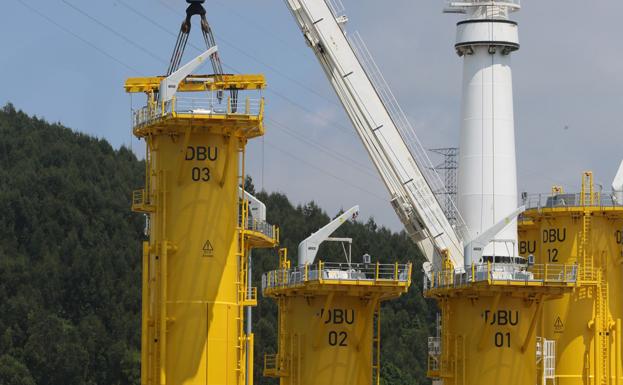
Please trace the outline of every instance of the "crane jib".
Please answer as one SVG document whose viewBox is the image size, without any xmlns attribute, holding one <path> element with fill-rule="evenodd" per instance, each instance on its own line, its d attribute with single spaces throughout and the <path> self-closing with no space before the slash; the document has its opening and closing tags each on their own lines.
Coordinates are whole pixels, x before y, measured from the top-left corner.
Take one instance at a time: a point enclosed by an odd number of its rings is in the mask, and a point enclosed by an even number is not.
<svg viewBox="0 0 623 385">
<path fill-rule="evenodd" d="M 407 232 L 420 248 L 429 262 L 439 266 L 442 251 L 447 251 L 456 269 L 463 266 L 463 242 L 462 229 L 457 229 L 450 223 L 425 176 L 427 167 L 412 152 L 406 141 L 409 136 L 419 144 L 412 129 L 397 103 L 387 103 L 386 95 L 393 96 L 389 90 L 376 87 L 374 80 L 383 76 L 366 71 L 365 62 L 345 35 L 343 28 L 347 18 L 334 12 L 331 6 L 324 0 L 285 0 L 303 33 L 308 44 L 312 48 L 373 162 L 391 196 L 391 203 Z"/>
</svg>

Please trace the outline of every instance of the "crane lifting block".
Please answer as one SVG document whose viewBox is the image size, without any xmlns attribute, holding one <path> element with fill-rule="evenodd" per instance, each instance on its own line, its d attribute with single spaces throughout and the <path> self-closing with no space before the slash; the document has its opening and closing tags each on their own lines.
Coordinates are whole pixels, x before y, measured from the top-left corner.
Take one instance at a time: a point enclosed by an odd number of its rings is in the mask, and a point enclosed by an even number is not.
<svg viewBox="0 0 623 385">
<path fill-rule="evenodd" d="M 178 92 L 196 92 L 226 90 L 260 90 L 266 88 L 266 83 L 264 75 L 260 74 L 239 74 L 235 75 L 189 75 L 179 84 Z M 167 77 L 165 76 L 158 76 L 154 77 L 146 77 L 130 78 L 125 81 L 125 89 L 127 93 L 145 93 L 158 92 L 162 81 Z"/>
</svg>

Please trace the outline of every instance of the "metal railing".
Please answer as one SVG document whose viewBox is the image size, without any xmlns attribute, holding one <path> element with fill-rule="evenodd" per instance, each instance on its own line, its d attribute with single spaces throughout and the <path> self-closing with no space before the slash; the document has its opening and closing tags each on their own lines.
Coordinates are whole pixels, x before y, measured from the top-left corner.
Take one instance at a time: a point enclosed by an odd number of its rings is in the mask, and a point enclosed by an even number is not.
<svg viewBox="0 0 623 385">
<path fill-rule="evenodd" d="M 593 194 L 587 193 L 583 194 L 579 193 L 566 193 L 554 194 L 550 193 L 536 194 L 530 194 L 522 196 L 523 205 L 528 209 L 560 208 L 583 207 L 623 207 L 615 201 L 612 193 L 601 193 L 597 192 Z"/>
<path fill-rule="evenodd" d="M 263 234 L 269 238 L 278 240 L 278 231 L 275 225 L 271 225 L 265 221 L 256 219 L 248 215 L 248 210 L 244 207 L 249 203 L 243 200 L 239 206 L 238 223 L 240 227 L 242 227 L 246 230 L 257 232 Z"/>
<path fill-rule="evenodd" d="M 309 281 L 328 282 L 356 281 L 361 282 L 380 282 L 378 281 L 402 283 L 410 282 L 412 264 L 386 264 L 374 263 L 366 264 L 360 263 L 354 264 L 321 262 L 314 264 L 308 264 L 287 269 L 281 269 L 268 272 L 262 276 L 262 290 L 269 288 L 289 287 L 301 285 Z"/>
<path fill-rule="evenodd" d="M 175 97 L 170 101 L 159 103 L 152 103 L 133 112 L 133 124 L 135 128 L 150 123 L 159 118 L 181 114 L 195 116 L 258 116 L 262 115 L 264 104 L 263 98 L 233 98 L 230 96 L 223 96 L 219 98 L 214 92 L 205 97 Z"/>
<path fill-rule="evenodd" d="M 132 194 L 132 205 L 135 206 L 142 206 L 148 204 L 147 199 L 147 195 L 145 189 L 141 189 L 137 190 L 134 190 Z"/>
<path fill-rule="evenodd" d="M 475 264 L 465 269 L 443 270 L 430 272 L 430 276 L 424 273 L 424 291 L 440 288 L 458 288 L 467 286 L 474 283 L 483 282 L 495 283 L 500 281 L 507 282 L 542 283 L 559 284 L 576 283 L 578 274 L 578 264 L 539 264 L 528 267 L 521 267 L 516 265 L 506 264 L 487 263 L 485 264 Z"/>
<path fill-rule="evenodd" d="M 242 289 L 243 300 L 246 302 L 256 302 L 258 297 L 257 296 L 257 287 L 249 287 Z"/>
<path fill-rule="evenodd" d="M 437 372 L 440 370 L 441 344 L 441 337 L 428 337 L 428 372 Z"/>
<path fill-rule="evenodd" d="M 250 217 L 246 219 L 245 229 L 248 230 L 261 233 L 272 239 L 275 239 L 276 231 L 275 226 L 270 224 L 265 221 L 261 221 Z M 242 221 L 242 218 L 239 219 Z"/>
<path fill-rule="evenodd" d="M 278 354 L 265 354 L 264 359 L 264 372 L 268 374 L 276 374 L 280 372 L 282 368 L 280 368 L 280 359 Z"/>
<path fill-rule="evenodd" d="M 332 13 L 335 18 L 340 17 L 345 12 L 345 8 L 341 0 L 326 0 L 326 2 Z"/>
</svg>

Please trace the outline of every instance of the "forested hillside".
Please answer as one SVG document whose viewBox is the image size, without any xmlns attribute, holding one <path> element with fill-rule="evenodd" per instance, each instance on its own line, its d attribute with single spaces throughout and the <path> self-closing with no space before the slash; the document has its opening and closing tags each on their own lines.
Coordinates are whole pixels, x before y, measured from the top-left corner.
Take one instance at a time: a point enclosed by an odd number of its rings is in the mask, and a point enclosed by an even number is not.
<svg viewBox="0 0 623 385">
<path fill-rule="evenodd" d="M 138 384 L 140 360 L 140 243 L 143 238 L 143 218 L 129 211 L 131 191 L 142 185 L 143 165 L 127 148 L 115 150 L 106 142 L 27 115 L 9 105 L 0 110 L 0 385 Z M 421 297 L 420 257 L 404 233 L 396 234 L 369 221 L 346 224 L 339 233 L 354 238 L 353 255 L 356 259 L 366 252 L 385 262 L 414 261 L 414 281 L 410 292 L 398 300 L 386 303 L 383 308 L 382 359 L 384 384 L 399 385 L 429 383 L 425 378 L 426 354 L 426 337 L 431 334 L 435 311 L 434 305 Z M 258 197 L 267 203 L 269 222 L 281 225 L 282 243 L 294 253 L 299 241 L 329 221 L 329 216 L 313 203 L 295 207 L 284 194 L 257 192 Z M 254 312 L 256 384 L 274 384 L 278 382 L 260 377 L 264 353 L 276 351 L 276 307 L 274 301 L 262 298 Z M 254 252 L 254 280 L 259 287 L 261 272 L 277 267 L 276 252 L 268 250 Z M 326 261 L 342 258 L 340 249 L 324 248 L 319 253 Z"/>
</svg>

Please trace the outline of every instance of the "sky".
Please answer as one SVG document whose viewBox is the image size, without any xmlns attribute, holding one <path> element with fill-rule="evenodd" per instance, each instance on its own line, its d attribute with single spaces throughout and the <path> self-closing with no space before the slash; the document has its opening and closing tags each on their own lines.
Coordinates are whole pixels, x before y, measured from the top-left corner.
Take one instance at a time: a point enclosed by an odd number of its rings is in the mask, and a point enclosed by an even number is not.
<svg viewBox="0 0 623 385">
<path fill-rule="evenodd" d="M 26 112 L 109 141 L 116 147 L 127 145 L 142 157 L 143 144 L 132 138 L 130 124 L 131 106 L 143 103 L 142 95 L 128 96 L 122 87 L 127 77 L 160 75 L 165 73 L 186 5 L 184 0 L 3 0 L 0 20 L 2 85 L 0 89 L 0 105 L 9 102 Z M 248 148 L 247 167 L 258 189 L 284 192 L 295 204 L 315 201 L 331 215 L 359 203 L 363 219 L 370 217 L 395 230 L 401 229 L 381 181 L 318 64 L 282 0 L 207 0 L 208 20 L 212 26 L 226 72 L 266 74 L 266 137 L 253 140 Z M 568 191 L 578 191 L 583 170 L 594 170 L 596 181 L 607 191 L 622 159 L 623 59 L 620 25 L 623 3 L 619 0 L 523 0 L 521 11 L 512 17 L 519 22 L 521 50 L 513 54 L 513 64 L 519 192 L 547 193 L 553 185 L 561 185 Z M 359 32 L 426 148 L 458 146 L 462 61 L 454 52 L 455 25 L 460 16 L 442 14 L 442 0 L 342 0 L 349 18 L 347 33 Z M 197 27 L 191 34 L 190 44 L 202 47 L 201 35 Z M 185 60 L 200 53 L 189 44 Z"/>
</svg>

